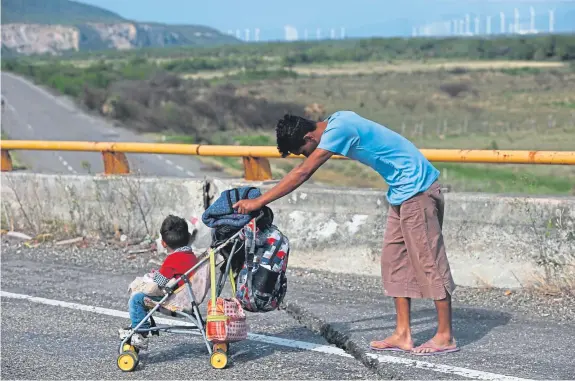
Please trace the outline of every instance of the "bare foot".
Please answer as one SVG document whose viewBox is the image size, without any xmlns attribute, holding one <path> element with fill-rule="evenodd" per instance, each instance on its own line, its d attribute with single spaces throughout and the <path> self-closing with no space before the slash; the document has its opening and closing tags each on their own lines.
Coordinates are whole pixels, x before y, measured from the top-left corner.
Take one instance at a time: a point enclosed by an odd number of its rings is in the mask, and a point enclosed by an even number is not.
<svg viewBox="0 0 575 381">
<path fill-rule="evenodd" d="M 413 349 L 411 353 L 418 355 L 429 355 L 443 353 L 448 353 L 458 351 L 459 349 L 456 342 L 454 338 L 439 335 L 435 335 L 434 337 L 425 343 Z"/>
<path fill-rule="evenodd" d="M 382 340 L 376 341 L 372 341 L 370 344 L 370 348 L 374 350 L 402 351 L 411 351 L 413 348 L 413 341 L 410 334 L 401 334 L 395 333 L 390 336 Z"/>
</svg>

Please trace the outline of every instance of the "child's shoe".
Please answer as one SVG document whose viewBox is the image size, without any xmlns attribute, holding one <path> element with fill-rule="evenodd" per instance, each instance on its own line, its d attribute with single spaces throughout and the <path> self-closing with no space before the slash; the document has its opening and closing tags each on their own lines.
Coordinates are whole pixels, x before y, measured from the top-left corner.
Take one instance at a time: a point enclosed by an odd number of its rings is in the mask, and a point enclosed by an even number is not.
<svg viewBox="0 0 575 381">
<path fill-rule="evenodd" d="M 146 350 L 148 346 L 148 342 L 147 333 L 143 334 L 139 333 L 135 333 L 131 336 L 130 343 L 134 346 L 141 350 Z M 124 340 L 130 333 L 132 329 L 131 327 L 128 327 L 119 329 L 120 340 Z"/>
<path fill-rule="evenodd" d="M 148 341 L 147 334 L 145 337 L 144 335 L 139 333 L 135 333 L 131 338 L 131 344 L 135 347 L 141 350 L 147 350 L 148 346 Z"/>
</svg>

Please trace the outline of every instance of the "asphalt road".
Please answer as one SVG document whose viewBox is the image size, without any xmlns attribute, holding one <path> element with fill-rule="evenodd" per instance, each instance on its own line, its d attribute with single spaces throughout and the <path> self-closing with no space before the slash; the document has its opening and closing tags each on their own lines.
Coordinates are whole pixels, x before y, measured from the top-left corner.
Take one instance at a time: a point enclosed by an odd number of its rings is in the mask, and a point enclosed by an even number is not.
<svg viewBox="0 0 575 381">
<path fill-rule="evenodd" d="M 526 293 L 507 296 L 497 290 L 460 289 L 456 294 L 454 316 L 456 337 L 463 350 L 454 354 L 422 358 L 404 354 L 370 352 L 367 343 L 392 331 L 394 319 L 391 301 L 382 296 L 378 279 L 290 269 L 287 300 L 289 313 L 285 310 L 248 315 L 252 335 L 250 339 L 232 346 L 232 367 L 218 371 L 211 368 L 203 342 L 197 337 L 167 334 L 152 338 L 149 350 L 141 355 L 141 364 L 135 373 L 123 373 L 116 368 L 117 329 L 127 324 L 126 287 L 133 278 L 154 266 L 150 261 L 161 260 L 152 254 L 129 256 L 120 249 L 95 245 L 85 248 L 72 248 L 44 245 L 34 248 L 27 248 L 2 237 L 1 298 L 2 307 L 1 368 L 3 379 L 76 379 L 162 379 L 166 378 L 245 379 L 574 379 L 572 348 L 575 337 L 575 299 L 539 297 Z M 414 340 L 421 342 L 433 334 L 433 311 L 428 303 L 418 302 L 413 305 Z M 298 322 L 290 309 L 293 304 L 307 311 Z M 354 351 L 370 357 L 376 364 L 371 366 L 360 359 Z M 345 341 L 344 351 L 327 341 Z M 325 332 L 336 332 L 335 339 Z"/>
<path fill-rule="evenodd" d="M 34 85 L 29 80 L 2 71 L 1 78 L 2 95 L 6 102 L 2 116 L 2 129 L 13 140 L 47 140 L 133 142 L 154 142 L 125 128 L 117 126 L 102 118 L 84 113 L 66 97 L 54 95 L 43 88 Z M 41 173 L 76 174 L 99 173 L 103 172 L 103 161 L 100 153 L 93 152 L 51 151 L 19 151 L 18 154 L 30 171 Z M 145 175 L 173 176 L 178 177 L 202 177 L 216 174 L 220 177 L 224 175 L 205 166 L 197 159 L 189 156 L 179 155 L 127 154 L 132 171 Z"/>
<path fill-rule="evenodd" d="M 54 301 L 106 308 L 119 313 L 127 313 L 127 300 L 126 287 L 135 276 L 142 273 L 145 265 L 138 271 L 119 265 L 112 269 L 107 268 L 111 263 L 98 263 L 97 258 L 92 259 L 92 266 L 88 267 L 62 263 L 62 259 L 40 258 L 46 251 L 39 251 L 32 255 L 40 255 L 35 259 L 31 257 L 23 258 L 18 251 L 2 246 L 2 302 L 1 369 L 3 379 L 247 379 L 373 379 L 376 374 L 345 353 L 331 346 L 322 338 L 299 324 L 284 311 L 277 311 L 263 315 L 249 315 L 251 332 L 256 338 L 234 344 L 231 349 L 232 365 L 226 370 L 214 370 L 209 363 L 209 356 L 203 342 L 196 336 L 165 334 L 151 338 L 148 351 L 141 352 L 140 363 L 135 373 L 123 373 L 116 366 L 118 339 L 116 330 L 129 324 L 129 319 L 96 312 L 83 311 L 65 304 L 58 306 L 16 298 L 12 295 L 32 295 Z M 334 349 L 339 355 L 316 352 Z M 125 256 L 118 252 L 116 261 L 122 262 Z M 14 277 L 23 268 L 24 273 Z"/>
<path fill-rule="evenodd" d="M 340 275 L 317 274 L 305 277 L 303 282 L 292 283 L 290 301 L 328 325 L 335 342 L 352 343 L 363 356 L 366 351 L 370 359 L 376 361 L 375 368 L 383 378 L 420 379 L 468 378 L 487 379 L 519 378 L 526 379 L 575 379 L 575 361 L 571 351 L 575 338 L 575 297 L 563 295 L 549 296 L 525 291 L 516 291 L 506 295 L 507 290 L 458 288 L 454 294 L 453 308 L 453 323 L 454 335 L 461 350 L 455 353 L 433 356 L 417 356 L 394 352 L 371 352 L 367 349 L 371 340 L 382 339 L 393 332 L 395 321 L 393 299 L 382 296 L 381 279 Z M 430 300 L 413 300 L 411 318 L 415 345 L 422 344 L 434 335 L 436 326 L 435 308 Z M 426 362 L 413 366 L 413 360 L 420 360 Z M 422 372 L 421 368 L 434 370 Z M 310 320 L 304 317 L 303 322 Z"/>
</svg>

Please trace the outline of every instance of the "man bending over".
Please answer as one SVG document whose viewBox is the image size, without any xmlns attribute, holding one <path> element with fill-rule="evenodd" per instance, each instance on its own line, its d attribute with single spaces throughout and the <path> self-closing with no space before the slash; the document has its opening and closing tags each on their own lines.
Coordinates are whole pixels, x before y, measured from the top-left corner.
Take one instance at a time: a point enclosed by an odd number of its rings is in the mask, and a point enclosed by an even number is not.
<svg viewBox="0 0 575 381">
<path fill-rule="evenodd" d="M 308 159 L 291 171 L 275 186 L 259 198 L 240 201 L 233 206 L 240 213 L 252 212 L 292 192 L 311 177 L 315 171 L 334 154 L 348 157 L 371 167 L 381 175 L 389 187 L 386 197 L 390 205 L 386 225 L 381 263 L 381 271 L 385 294 L 394 298 L 396 311 L 396 329 L 392 335 L 379 341 L 370 342 L 373 350 L 401 350 L 420 355 L 427 355 L 458 350 L 452 331 L 451 295 L 455 288 L 446 254 L 442 233 L 444 198 L 437 181 L 439 172 L 410 141 L 386 127 L 362 117 L 352 111 L 340 111 L 333 114 L 324 121 L 316 122 L 301 117 L 287 115 L 279 121 L 276 128 L 278 149 L 283 157 L 293 154 L 303 155 Z M 434 300 L 437 312 L 438 326 L 435 336 L 425 343 L 415 348 L 411 335 L 410 320 L 410 302 L 411 298 L 428 298 Z"/>
</svg>

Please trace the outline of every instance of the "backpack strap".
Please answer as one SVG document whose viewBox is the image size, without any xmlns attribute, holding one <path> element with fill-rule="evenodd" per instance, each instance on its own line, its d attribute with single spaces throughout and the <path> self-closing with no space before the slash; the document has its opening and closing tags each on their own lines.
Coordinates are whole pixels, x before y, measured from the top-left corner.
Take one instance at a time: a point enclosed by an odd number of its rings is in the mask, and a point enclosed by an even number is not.
<svg viewBox="0 0 575 381">
<path fill-rule="evenodd" d="M 228 204 L 228 212 L 224 213 L 221 214 L 223 215 L 230 213 L 233 213 L 233 203 L 231 199 L 231 191 L 229 190 L 227 190 L 225 191 Z"/>
<path fill-rule="evenodd" d="M 248 188 L 244 190 L 244 194 L 242 198 L 243 199 L 247 199 L 249 196 L 249 192 L 252 190 L 257 190 L 257 188 L 252 186 L 253 187 L 246 187 Z M 237 194 L 238 199 L 239 201 L 239 191 Z M 237 188 L 236 189 L 237 191 Z"/>
<path fill-rule="evenodd" d="M 247 291 L 246 295 L 249 301 L 250 307 L 252 311 L 256 311 L 256 303 L 253 297 L 252 278 L 253 278 L 252 271 L 248 271 L 247 278 Z"/>
</svg>

